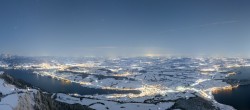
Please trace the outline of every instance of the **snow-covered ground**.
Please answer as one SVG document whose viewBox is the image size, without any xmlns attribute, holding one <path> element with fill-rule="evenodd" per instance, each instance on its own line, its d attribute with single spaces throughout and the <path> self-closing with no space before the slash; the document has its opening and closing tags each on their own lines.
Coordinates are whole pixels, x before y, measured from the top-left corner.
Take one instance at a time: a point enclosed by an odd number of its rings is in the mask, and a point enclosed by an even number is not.
<svg viewBox="0 0 250 110">
<path fill-rule="evenodd" d="M 90 95 L 68 94 L 56 93 L 51 97 L 56 97 L 56 100 L 72 104 L 77 103 L 88 106 L 95 109 L 126 109 L 130 110 L 135 109 L 139 110 L 142 109 L 167 109 L 172 107 L 177 99 L 188 99 L 192 97 L 202 97 L 208 101 L 210 101 L 217 107 L 228 110 L 233 109 L 232 107 L 220 104 L 215 101 L 213 97 L 212 92 L 218 89 L 225 89 L 232 88 L 232 86 L 222 81 L 224 79 L 229 76 L 223 71 L 228 71 L 231 67 L 235 67 L 249 65 L 249 60 L 238 58 L 160 58 L 143 58 L 139 57 L 137 58 L 126 58 L 106 59 L 90 61 L 86 61 L 79 63 L 55 63 L 55 61 L 52 63 L 30 64 L 19 65 L 14 67 L 16 69 L 31 69 L 35 71 L 34 73 L 40 75 L 47 76 L 80 84 L 85 87 L 118 90 L 137 90 L 142 93 L 136 94 L 131 93 L 127 94 L 119 94 L 97 95 Z M 2 107 L 10 107 L 12 108 L 17 106 L 19 94 L 15 94 L 16 88 L 9 85 L 7 87 L 3 80 L 0 80 L 1 87 L 0 91 L 4 94 L 12 94 L 2 99 L 1 103 L 3 103 Z M 6 101 L 7 97 L 12 103 Z"/>
<path fill-rule="evenodd" d="M 30 95 L 37 92 L 36 91 L 35 89 L 24 90 L 26 89 L 19 89 L 17 88 L 13 85 L 11 85 L 7 83 L 2 79 L 0 79 L 0 95 L 1 93 L 0 100 L 0 109 L 3 110 L 12 110 L 16 109 L 19 110 L 24 110 L 19 108 L 25 108 L 25 106 L 30 106 L 28 105 L 30 104 L 34 104 L 34 101 L 30 98 L 24 98 L 24 99 L 22 98 L 26 96 L 24 95 Z M 21 103 L 24 103 L 29 104 L 27 105 L 23 104 Z M 0 72 L 1 74 L 4 72 Z M 23 102 L 19 101 L 22 100 Z M 29 103 L 27 103 L 28 101 Z"/>
<path fill-rule="evenodd" d="M 175 102 L 166 102 L 155 104 L 137 103 L 136 102 L 132 103 L 122 103 L 111 101 L 96 99 L 85 98 L 81 100 L 79 98 L 75 98 L 67 95 L 65 94 L 57 93 L 59 94 L 54 94 L 57 96 L 56 100 L 63 102 L 69 103 L 71 104 L 78 103 L 84 105 L 86 105 L 94 109 L 100 110 L 107 109 L 116 110 L 120 109 L 131 110 L 145 110 L 145 108 L 148 109 L 156 110 L 157 109 L 167 109 L 171 107 L 174 103 Z"/>
</svg>

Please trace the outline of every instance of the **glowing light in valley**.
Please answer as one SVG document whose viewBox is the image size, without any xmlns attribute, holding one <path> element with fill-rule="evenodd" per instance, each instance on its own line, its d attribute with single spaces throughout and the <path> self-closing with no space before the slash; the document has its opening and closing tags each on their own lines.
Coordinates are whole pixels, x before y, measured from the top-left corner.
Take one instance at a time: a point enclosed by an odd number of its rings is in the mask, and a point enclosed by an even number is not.
<svg viewBox="0 0 250 110">
<path fill-rule="evenodd" d="M 212 93 L 216 94 L 222 92 L 231 92 L 234 88 L 238 88 L 239 85 L 233 86 L 229 85 L 231 86 L 219 87 L 221 88 L 216 87 L 212 88 L 211 87 Z"/>
<path fill-rule="evenodd" d="M 166 91 L 163 89 L 166 88 L 159 85 L 145 85 L 147 84 L 143 85 L 141 88 L 137 88 L 133 90 L 139 90 L 142 92 L 139 94 L 131 94 L 133 93 L 127 94 L 115 94 L 107 97 L 110 98 L 115 98 L 126 97 L 133 98 L 140 97 L 149 96 L 153 96 L 159 94 L 166 94 Z"/>
<path fill-rule="evenodd" d="M 199 79 L 197 80 L 196 80 L 194 84 L 191 84 L 191 86 L 199 85 L 201 83 L 212 79 Z"/>
<path fill-rule="evenodd" d="M 144 56 L 149 57 L 158 57 L 163 55 L 159 54 L 147 53 L 149 54 L 145 54 Z"/>
<path fill-rule="evenodd" d="M 229 75 L 236 75 L 236 72 L 231 72 L 229 73 L 227 74 Z"/>
<path fill-rule="evenodd" d="M 132 75 L 130 72 L 125 72 L 121 74 L 114 74 L 114 76 L 124 77 Z"/>
</svg>

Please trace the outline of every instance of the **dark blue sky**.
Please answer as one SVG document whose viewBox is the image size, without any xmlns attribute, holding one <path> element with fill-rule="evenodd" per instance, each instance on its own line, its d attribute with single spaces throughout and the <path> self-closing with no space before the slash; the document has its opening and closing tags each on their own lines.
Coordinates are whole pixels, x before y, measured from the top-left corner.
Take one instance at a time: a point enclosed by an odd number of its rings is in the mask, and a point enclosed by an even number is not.
<svg viewBox="0 0 250 110">
<path fill-rule="evenodd" d="M 98 56 L 133 56 L 150 54 L 161 55 L 214 55 L 237 56 L 250 56 L 250 0 L 0 0 L 0 52 L 22 55 L 47 55 L 70 56 L 87 56 L 91 55 Z"/>
</svg>

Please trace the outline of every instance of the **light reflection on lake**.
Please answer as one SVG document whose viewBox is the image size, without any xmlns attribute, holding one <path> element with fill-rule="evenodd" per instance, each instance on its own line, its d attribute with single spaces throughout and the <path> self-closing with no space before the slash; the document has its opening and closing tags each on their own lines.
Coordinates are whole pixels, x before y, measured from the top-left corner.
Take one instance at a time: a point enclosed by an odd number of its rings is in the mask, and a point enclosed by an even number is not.
<svg viewBox="0 0 250 110">
<path fill-rule="evenodd" d="M 234 69 L 233 72 L 236 72 L 236 75 L 233 75 L 228 78 L 231 80 L 238 80 L 239 82 L 239 84 L 248 84 L 246 85 L 241 85 L 236 88 L 231 89 L 230 91 L 226 90 L 217 91 L 216 93 L 213 93 L 215 100 L 219 102 L 220 103 L 232 106 L 238 110 L 250 110 L 250 86 L 248 82 L 249 82 L 250 78 L 250 67 L 239 67 Z"/>
</svg>

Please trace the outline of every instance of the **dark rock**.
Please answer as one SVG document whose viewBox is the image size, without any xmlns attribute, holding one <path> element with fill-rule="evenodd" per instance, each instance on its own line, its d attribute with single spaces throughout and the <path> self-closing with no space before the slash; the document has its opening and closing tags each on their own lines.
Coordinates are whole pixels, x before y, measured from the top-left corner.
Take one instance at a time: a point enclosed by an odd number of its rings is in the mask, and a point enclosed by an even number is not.
<svg viewBox="0 0 250 110">
<path fill-rule="evenodd" d="M 194 98 L 184 99 L 178 99 L 174 105 L 174 106 L 170 108 L 172 109 L 176 109 L 191 110 L 220 110 L 214 106 L 213 106 L 212 102 L 206 100 L 200 97 L 192 97 Z"/>
</svg>

